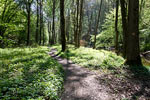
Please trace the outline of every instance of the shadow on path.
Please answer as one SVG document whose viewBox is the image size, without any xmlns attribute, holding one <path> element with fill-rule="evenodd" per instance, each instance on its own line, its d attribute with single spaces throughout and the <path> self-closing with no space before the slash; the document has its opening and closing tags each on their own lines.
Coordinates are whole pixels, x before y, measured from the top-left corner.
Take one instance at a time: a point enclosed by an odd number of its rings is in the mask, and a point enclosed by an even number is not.
<svg viewBox="0 0 150 100">
<path fill-rule="evenodd" d="M 108 89 L 103 85 L 100 85 L 98 81 L 97 79 L 96 81 L 97 74 L 87 69 L 75 64 L 71 61 L 68 59 L 70 58 L 64 59 L 58 56 L 61 53 L 57 54 L 55 53 L 58 52 L 54 49 L 50 49 L 52 50 L 49 52 L 49 56 L 50 55 L 55 59 L 61 64 L 63 65 L 65 72 L 65 76 L 64 91 L 61 98 L 63 100 L 113 100 L 113 99 L 110 94 L 107 93 Z"/>
</svg>

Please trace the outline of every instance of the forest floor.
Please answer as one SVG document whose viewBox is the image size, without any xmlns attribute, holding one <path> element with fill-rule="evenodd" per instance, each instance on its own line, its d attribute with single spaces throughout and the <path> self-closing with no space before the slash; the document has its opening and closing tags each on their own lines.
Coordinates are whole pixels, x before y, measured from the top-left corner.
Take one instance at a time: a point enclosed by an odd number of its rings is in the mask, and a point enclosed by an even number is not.
<svg viewBox="0 0 150 100">
<path fill-rule="evenodd" d="M 58 53 L 56 56 L 57 50 L 55 49 L 50 49 L 52 50 L 48 53 L 61 64 L 63 65 L 65 72 L 65 76 L 64 89 L 63 93 L 61 97 L 62 100 L 149 100 L 150 98 L 150 77 L 146 76 L 146 74 L 141 75 L 133 70 L 126 68 L 124 68 L 124 72 L 123 72 L 120 70 L 113 71 L 112 73 L 104 73 L 103 70 L 90 70 L 87 68 L 82 67 L 74 63 L 68 59 L 63 58 L 57 55 L 59 55 Z"/>
</svg>

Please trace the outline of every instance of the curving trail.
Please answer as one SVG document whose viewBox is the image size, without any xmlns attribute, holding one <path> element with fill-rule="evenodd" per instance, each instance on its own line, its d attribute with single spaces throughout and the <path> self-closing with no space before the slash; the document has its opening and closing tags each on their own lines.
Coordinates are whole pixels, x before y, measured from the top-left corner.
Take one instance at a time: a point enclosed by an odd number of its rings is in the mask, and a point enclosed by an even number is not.
<svg viewBox="0 0 150 100">
<path fill-rule="evenodd" d="M 64 87 L 64 91 L 61 98 L 63 100 L 114 100 L 112 95 L 108 92 L 109 90 L 106 86 L 101 84 L 99 80 L 98 82 L 98 77 L 100 77 L 100 75 L 99 75 L 94 72 L 90 71 L 87 69 L 75 64 L 68 60 L 60 57 L 56 55 L 55 54 L 56 50 L 54 49 L 53 49 L 48 53 L 61 64 L 63 65 L 65 72 L 66 75 L 65 80 Z"/>
</svg>

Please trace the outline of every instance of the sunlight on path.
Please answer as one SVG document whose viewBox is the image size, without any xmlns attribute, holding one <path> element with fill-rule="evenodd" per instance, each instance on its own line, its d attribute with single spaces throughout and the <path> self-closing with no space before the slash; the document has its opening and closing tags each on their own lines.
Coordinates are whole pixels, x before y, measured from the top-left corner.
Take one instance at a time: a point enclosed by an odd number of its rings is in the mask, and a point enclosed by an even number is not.
<svg viewBox="0 0 150 100">
<path fill-rule="evenodd" d="M 64 86 L 64 91 L 61 98 L 63 100 L 111 100 L 113 99 L 111 95 L 109 94 L 108 93 L 109 89 L 105 87 L 106 86 L 100 84 L 98 80 L 95 79 L 99 76 L 95 74 L 96 73 L 90 71 L 87 69 L 74 64 L 70 61 L 66 60 L 68 59 L 63 59 L 55 55 L 56 50 L 52 49 L 50 53 L 49 53 L 54 59 L 58 60 L 58 62 L 64 66 L 64 69 L 66 74 Z"/>
</svg>

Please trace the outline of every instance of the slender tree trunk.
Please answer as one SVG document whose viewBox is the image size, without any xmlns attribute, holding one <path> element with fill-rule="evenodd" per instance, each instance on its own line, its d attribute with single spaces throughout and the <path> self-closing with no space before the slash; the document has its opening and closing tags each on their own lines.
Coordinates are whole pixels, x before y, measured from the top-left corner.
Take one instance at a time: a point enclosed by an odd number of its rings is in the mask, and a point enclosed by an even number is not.
<svg viewBox="0 0 150 100">
<path fill-rule="evenodd" d="M 76 46 L 76 41 L 77 37 L 76 32 L 76 10 L 75 8 L 74 15 L 74 19 L 73 17 L 74 21 L 74 42 Z"/>
<path fill-rule="evenodd" d="M 37 0 L 37 22 L 36 26 L 37 24 L 36 29 L 36 33 L 35 37 L 36 43 L 38 43 L 38 39 L 39 29 L 39 1 Z"/>
<path fill-rule="evenodd" d="M 55 0 L 53 0 L 53 18 L 52 31 L 52 44 L 55 44 Z"/>
<path fill-rule="evenodd" d="M 39 45 L 41 45 L 42 41 L 42 0 L 40 0 L 40 40 Z"/>
<path fill-rule="evenodd" d="M 117 55 L 118 53 L 118 40 L 119 36 L 118 25 L 118 12 L 119 4 L 119 0 L 116 0 L 116 12 L 115 25 L 115 33 L 116 31 L 115 39 L 116 37 L 115 42 L 115 48 Z"/>
<path fill-rule="evenodd" d="M 77 4 L 77 10 L 76 23 L 76 29 L 75 38 L 76 36 L 75 43 L 75 47 L 78 47 L 78 42 L 79 34 L 78 29 L 79 31 L 79 0 L 77 0 L 76 6 Z"/>
<path fill-rule="evenodd" d="M 140 54 L 139 41 L 139 0 L 129 0 L 128 16 L 128 32 L 127 36 L 129 36 L 125 38 L 127 38 L 127 58 L 126 63 L 130 65 L 139 65 L 143 64 L 141 62 Z"/>
<path fill-rule="evenodd" d="M 84 0 L 79 1 L 81 2 L 80 5 L 80 16 L 79 25 L 79 29 L 78 42 L 78 47 L 80 47 L 80 42 L 82 29 L 82 25 L 83 13 L 83 6 Z"/>
<path fill-rule="evenodd" d="M 27 6 L 28 18 L 28 26 L 27 39 L 27 46 L 31 45 L 30 44 L 30 17 L 31 7 L 31 3 L 28 2 Z"/>
<path fill-rule="evenodd" d="M 127 33 L 127 29 L 128 31 L 127 26 L 127 11 L 126 4 L 125 0 L 120 0 L 121 8 L 122 21 L 123 35 L 123 57 L 126 58 L 126 46 L 127 40 L 126 42 Z"/>
<path fill-rule="evenodd" d="M 61 41 L 62 47 L 62 51 L 63 53 L 66 49 L 66 40 L 65 27 L 65 23 L 64 10 L 64 0 L 60 0 L 60 22 L 61 36 Z"/>
<path fill-rule="evenodd" d="M 45 39 L 44 26 L 44 20 L 43 11 L 42 13 L 42 26 L 43 30 L 42 28 L 43 34 L 43 47 L 45 43 Z"/>
<path fill-rule="evenodd" d="M 67 12 L 68 14 L 66 21 L 66 30 L 67 40 L 69 43 L 70 38 L 69 40 L 70 27 L 71 29 L 70 24 L 71 24 L 70 21 L 70 10 L 69 8 Z"/>
<path fill-rule="evenodd" d="M 100 17 L 102 4 L 103 2 L 103 0 L 101 0 L 99 11 L 98 17 L 95 30 L 94 41 L 93 49 L 97 48 L 96 47 L 96 42 L 97 30 L 98 30 Z"/>
<path fill-rule="evenodd" d="M 48 21 L 48 27 L 49 39 L 49 44 L 51 44 L 51 22 Z"/>
</svg>

